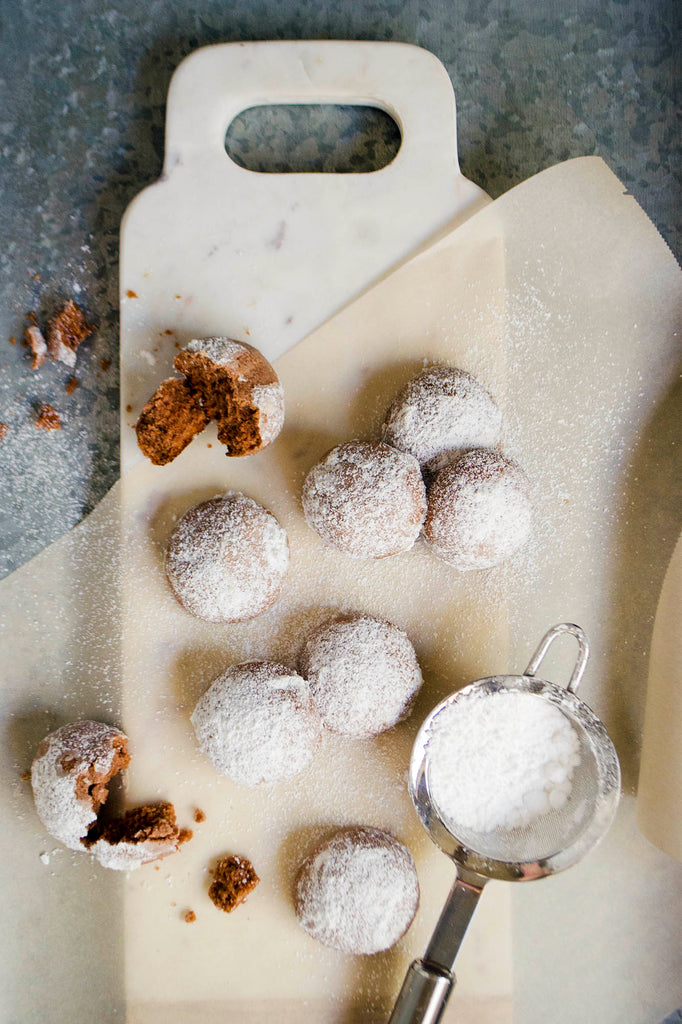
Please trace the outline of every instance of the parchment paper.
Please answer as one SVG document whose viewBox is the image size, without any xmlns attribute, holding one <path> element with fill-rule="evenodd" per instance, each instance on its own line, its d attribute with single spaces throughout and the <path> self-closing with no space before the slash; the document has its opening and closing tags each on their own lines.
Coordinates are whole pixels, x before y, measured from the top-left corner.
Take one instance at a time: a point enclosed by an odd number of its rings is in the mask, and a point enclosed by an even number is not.
<svg viewBox="0 0 682 1024">
<path fill-rule="evenodd" d="M 0 585 L 7 627 L 2 652 L 9 744 L 3 741 L 5 820 L 11 820 L 13 888 L 1 950 L 12 1009 L 20 1020 L 46 1019 L 40 1011 L 59 991 L 59 1007 L 80 1005 L 82 1014 L 53 1012 L 49 1020 L 87 1020 L 93 997 L 88 980 L 105 947 L 112 946 L 100 989 L 115 1000 L 124 970 L 129 1020 L 142 1024 L 159 1020 L 273 1020 L 334 1021 L 383 1019 L 409 959 L 420 952 L 452 877 L 452 868 L 419 832 L 403 787 L 411 739 L 424 714 L 447 692 L 483 674 L 523 670 L 540 635 L 557 620 L 576 620 L 591 636 L 594 651 L 581 694 L 605 720 L 618 746 L 629 790 L 636 776 L 650 630 L 662 575 L 678 532 L 679 478 L 670 471 L 680 412 L 675 392 L 680 273 L 652 226 L 600 160 L 562 164 L 520 186 L 402 267 L 278 362 L 289 404 L 286 430 L 270 450 L 249 461 L 229 463 L 208 435 L 162 471 L 137 466 L 84 525 Z M 537 520 L 532 544 L 505 569 L 459 576 L 421 548 L 378 565 L 351 562 L 326 549 L 304 525 L 297 501 L 303 474 L 324 450 L 341 439 L 371 434 L 396 388 L 426 359 L 443 358 L 477 373 L 497 395 L 507 419 L 506 449 L 526 466 L 534 483 Z M 465 943 L 449 1020 L 510 1020 L 512 936 L 516 1022 L 654 1022 L 682 1001 L 679 915 L 682 869 L 637 835 L 629 796 L 608 839 L 582 866 L 535 886 L 489 885 Z M 335 607 L 356 607 L 393 617 L 413 635 L 427 679 L 413 717 L 393 733 L 368 744 L 329 742 L 311 770 L 292 788 L 257 792 L 252 798 L 212 773 L 196 750 L 187 718 L 196 698 L 225 665 L 249 655 L 290 660 L 307 627 Z M 197 804 L 209 815 L 194 841 L 157 871 L 145 868 L 125 882 L 124 966 L 116 936 L 119 880 L 65 852 L 43 865 L 36 854 L 48 847 L 19 776 L 41 735 L 60 721 L 89 714 L 122 723 L 135 748 L 128 798 L 170 797 L 185 821 Z M 368 819 L 392 828 L 416 853 L 423 896 L 419 918 L 398 949 L 371 960 L 347 960 L 317 946 L 297 929 L 288 897 L 292 872 L 321 827 Z M 240 487 L 274 510 L 289 532 L 294 566 L 281 604 L 250 626 L 209 628 L 190 620 L 167 592 L 158 561 L 175 513 L 225 487 Z M 230 851 L 251 855 L 265 882 L 243 909 L 226 919 L 207 904 L 205 868 L 211 857 Z M 115 613 L 104 610 L 95 553 L 105 556 L 109 595 L 120 570 L 113 563 L 121 506 L 124 510 L 122 597 L 126 630 L 120 658 Z M 43 908 L 40 925 L 20 942 L 29 892 Z M 575 652 L 567 648 L 542 669 L 547 678 L 565 678 Z M 20 978 L 28 949 L 49 966 L 45 977 Z M 85 910 L 104 885 L 111 918 Z M 503 257 L 506 283 L 490 287 Z M 181 917 L 191 906 L 199 920 L 189 927 Z"/>
</svg>

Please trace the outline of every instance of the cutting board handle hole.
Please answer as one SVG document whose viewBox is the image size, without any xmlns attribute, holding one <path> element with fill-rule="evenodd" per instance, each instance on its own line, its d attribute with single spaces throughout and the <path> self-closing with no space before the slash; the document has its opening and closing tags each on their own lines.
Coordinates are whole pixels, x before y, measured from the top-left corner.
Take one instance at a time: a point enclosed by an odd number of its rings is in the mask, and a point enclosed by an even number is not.
<svg viewBox="0 0 682 1024">
<path fill-rule="evenodd" d="M 246 170 L 263 173 L 370 173 L 386 167 L 397 156 L 401 143 L 401 132 L 396 122 L 387 112 L 376 107 L 360 105 L 312 104 L 273 104 L 253 106 L 244 110 L 232 120 L 226 131 L 225 148 L 230 160 Z"/>
</svg>

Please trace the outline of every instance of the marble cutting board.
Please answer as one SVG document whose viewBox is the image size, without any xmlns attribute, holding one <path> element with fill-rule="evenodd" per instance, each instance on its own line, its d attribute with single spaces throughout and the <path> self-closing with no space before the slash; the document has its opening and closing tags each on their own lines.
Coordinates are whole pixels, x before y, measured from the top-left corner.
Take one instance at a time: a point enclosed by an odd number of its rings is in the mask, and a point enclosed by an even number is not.
<svg viewBox="0 0 682 1024">
<path fill-rule="evenodd" d="M 165 161 L 161 179 L 143 191 L 129 206 L 122 222 L 120 267 L 122 471 L 141 458 L 130 426 L 161 378 L 171 372 L 176 340 L 226 333 L 255 344 L 272 361 L 441 229 L 452 226 L 490 201 L 484 192 L 460 173 L 457 152 L 455 96 L 446 69 L 432 54 L 415 46 L 394 43 L 306 41 L 223 44 L 200 49 L 184 60 L 173 76 L 168 96 Z M 369 174 L 261 174 L 242 169 L 227 156 L 224 143 L 227 126 L 246 107 L 269 103 L 365 104 L 386 110 L 399 125 L 402 139 L 398 154 L 388 166 Z"/>
</svg>

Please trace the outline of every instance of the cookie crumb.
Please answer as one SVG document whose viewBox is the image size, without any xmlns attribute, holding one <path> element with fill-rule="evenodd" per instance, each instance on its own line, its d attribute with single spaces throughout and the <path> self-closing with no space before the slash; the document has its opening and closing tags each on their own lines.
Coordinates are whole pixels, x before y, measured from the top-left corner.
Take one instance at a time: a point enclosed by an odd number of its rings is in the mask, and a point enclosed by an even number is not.
<svg viewBox="0 0 682 1024">
<path fill-rule="evenodd" d="M 22 773 L 20 777 L 22 781 L 29 781 L 31 778 L 31 773 L 30 771 L 26 771 Z"/>
<path fill-rule="evenodd" d="M 8 425 L 4 423 L 0 423 L 0 441 L 2 441 L 8 433 L 10 429 Z"/>
<path fill-rule="evenodd" d="M 38 417 L 35 424 L 38 429 L 51 430 L 57 430 L 61 429 L 61 419 L 59 413 L 50 404 L 44 403 L 38 408 Z"/>
<path fill-rule="evenodd" d="M 40 329 L 34 321 L 26 328 L 24 337 L 26 345 L 30 348 L 33 357 L 30 369 L 35 370 L 42 366 L 47 357 L 48 351 L 48 347 L 45 339 Z"/>
<path fill-rule="evenodd" d="M 194 814 L 194 821 L 197 823 L 203 823 L 206 819 L 206 815 L 204 811 L 196 807 Z"/>
<path fill-rule="evenodd" d="M 258 884 L 260 880 L 251 863 L 248 859 L 235 856 L 226 856 L 219 859 L 214 870 L 214 879 L 209 888 L 209 896 L 216 907 L 229 913 L 246 900 L 248 896 Z"/>
<path fill-rule="evenodd" d="M 79 380 L 75 377 L 71 377 L 67 382 L 65 386 L 65 390 L 68 395 L 72 394 L 75 389 L 79 386 Z"/>
<path fill-rule="evenodd" d="M 193 910 L 189 910 L 184 916 L 185 923 L 192 923 L 196 921 L 196 914 Z"/>
<path fill-rule="evenodd" d="M 76 358 L 76 349 L 95 330 L 94 326 L 88 322 L 83 312 L 73 299 L 69 299 L 56 316 L 48 320 L 47 339 L 47 349 L 52 361 L 60 361 L 71 367 L 75 366 Z"/>
<path fill-rule="evenodd" d="M 9 339 L 9 343 L 13 345 L 16 345 L 16 337 L 12 336 Z"/>
<path fill-rule="evenodd" d="M 138 298 L 138 296 L 136 292 L 129 288 L 126 292 L 126 296 L 129 298 Z"/>
</svg>

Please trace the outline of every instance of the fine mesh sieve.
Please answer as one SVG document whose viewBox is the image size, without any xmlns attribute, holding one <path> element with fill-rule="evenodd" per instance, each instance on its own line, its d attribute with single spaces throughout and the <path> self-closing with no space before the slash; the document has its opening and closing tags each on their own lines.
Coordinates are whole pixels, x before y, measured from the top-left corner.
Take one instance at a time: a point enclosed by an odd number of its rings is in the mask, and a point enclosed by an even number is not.
<svg viewBox="0 0 682 1024">
<path fill-rule="evenodd" d="M 514 881 L 535 879 L 551 875 L 576 863 L 602 838 L 613 820 L 620 795 L 620 768 L 615 749 L 601 721 L 575 694 L 589 658 L 589 646 L 584 632 L 574 624 L 564 623 L 551 628 L 541 641 L 524 674 L 491 677 L 477 681 L 447 698 L 432 711 L 421 727 L 414 744 L 409 771 L 409 790 L 419 818 L 433 840 L 457 864 L 457 878 L 423 959 L 412 963 L 392 1014 L 389 1024 L 435 1024 L 441 1017 L 454 982 L 453 966 L 462 940 L 485 882 L 491 879 Z M 570 796 L 562 809 L 551 811 L 523 827 L 482 832 L 468 829 L 441 813 L 430 791 L 429 739 L 433 722 L 447 708 L 450 715 L 470 694 L 483 699 L 502 690 L 534 695 L 536 699 L 552 703 L 569 721 L 578 737 L 580 760 L 574 771 Z M 540 679 L 535 675 L 551 643 L 565 632 L 577 638 L 579 652 L 568 686 L 564 687 Z"/>
</svg>

